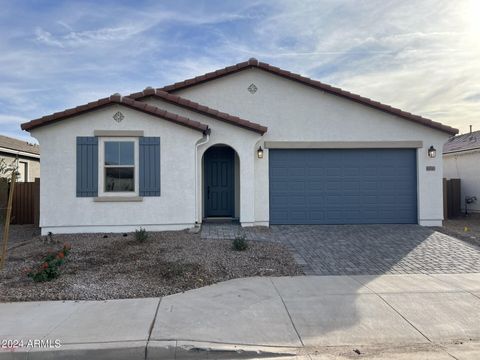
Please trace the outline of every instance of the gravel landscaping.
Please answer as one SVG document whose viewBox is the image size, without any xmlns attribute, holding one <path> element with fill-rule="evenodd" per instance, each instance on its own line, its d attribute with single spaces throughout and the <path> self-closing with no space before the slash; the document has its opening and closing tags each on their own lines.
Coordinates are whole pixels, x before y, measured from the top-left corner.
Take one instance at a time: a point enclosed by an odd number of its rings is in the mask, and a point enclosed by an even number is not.
<svg viewBox="0 0 480 360">
<path fill-rule="evenodd" d="M 443 226 L 435 229 L 439 231 L 451 236 L 453 236 L 470 243 L 475 245 L 480 246 L 480 213 L 471 213 L 466 216 L 462 215 L 456 218 L 444 220 Z"/>
<path fill-rule="evenodd" d="M 264 242 L 248 241 L 249 247 L 244 251 L 233 251 L 231 240 L 211 240 L 201 239 L 199 234 L 191 234 L 186 231 L 149 233 L 147 241 L 138 242 L 133 234 L 93 234 L 53 235 L 53 241 L 48 241 L 43 237 L 37 236 L 31 241 L 10 250 L 6 267 L 0 274 L 0 301 L 75 300 L 95 300 L 163 296 L 184 291 L 235 278 L 255 276 L 285 276 L 302 274 L 300 267 L 296 264 L 291 254 L 283 245 Z M 30 269 L 41 265 L 43 257 L 51 251 L 60 251 L 64 243 L 68 243 L 72 246 L 71 251 L 61 269 L 61 276 L 51 281 L 37 283 L 27 276 Z"/>
</svg>

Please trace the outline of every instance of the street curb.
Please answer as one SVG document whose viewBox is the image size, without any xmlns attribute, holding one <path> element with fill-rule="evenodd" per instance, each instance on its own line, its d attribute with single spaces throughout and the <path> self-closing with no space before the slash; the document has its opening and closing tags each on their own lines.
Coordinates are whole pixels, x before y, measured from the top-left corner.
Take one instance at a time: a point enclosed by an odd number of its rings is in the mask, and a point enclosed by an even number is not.
<svg viewBox="0 0 480 360">
<path fill-rule="evenodd" d="M 289 347 L 284 347 L 230 344 L 190 341 L 174 341 L 150 340 L 147 346 L 147 360 L 152 360 L 163 359 L 167 360 L 180 359 L 247 359 L 270 358 L 279 358 L 296 356 L 301 348 Z"/>
<path fill-rule="evenodd" d="M 407 359 L 416 359 L 415 354 L 420 354 L 421 359 L 448 355 L 452 352 L 471 357 L 464 358 L 477 359 L 480 352 L 480 341 L 450 341 L 445 343 L 403 344 L 395 346 L 383 344 L 373 345 L 352 345 L 309 347 L 291 347 L 229 344 L 207 342 L 164 340 L 152 340 L 150 341 L 136 341 L 97 343 L 67 344 L 58 349 L 36 349 L 32 350 L 21 348 L 14 351 L 0 351 L 0 360 L 8 359 L 37 360 L 65 359 L 112 360 L 158 360 L 208 359 L 227 360 L 266 359 L 277 360 L 305 360 L 310 359 L 308 353 L 346 360 L 359 355 L 351 353 L 357 348 L 361 350 L 361 357 L 367 359 L 390 358 L 395 355 L 400 355 Z"/>
<path fill-rule="evenodd" d="M 0 360 L 12 359 L 31 360 L 72 359 L 104 360 L 155 360 L 160 359 L 164 360 L 193 359 L 220 359 L 224 360 L 247 359 L 258 359 L 289 358 L 297 356 L 301 348 L 290 347 L 228 344 L 207 342 L 164 340 L 144 341 L 68 344 L 64 344 L 61 348 L 29 349 L 20 348 L 14 351 L 0 351 Z"/>
<path fill-rule="evenodd" d="M 147 341 L 130 341 L 126 342 L 91 343 L 73 344 L 64 344 L 61 348 L 55 349 L 46 348 L 44 349 L 20 349 L 13 351 L 0 351 L 0 360 L 8 359 L 37 360 L 66 359 L 78 359 L 99 360 L 103 359 L 108 360 L 128 360 L 145 359 L 145 349 L 147 345 Z"/>
</svg>

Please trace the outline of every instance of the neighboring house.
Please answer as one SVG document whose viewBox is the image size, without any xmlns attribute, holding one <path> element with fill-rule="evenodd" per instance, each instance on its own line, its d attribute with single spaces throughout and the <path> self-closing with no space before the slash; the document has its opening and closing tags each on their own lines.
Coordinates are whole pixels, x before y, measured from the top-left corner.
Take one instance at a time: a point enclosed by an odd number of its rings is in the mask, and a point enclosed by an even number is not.
<svg viewBox="0 0 480 360">
<path fill-rule="evenodd" d="M 38 139 L 42 148 L 41 225 L 43 233 L 104 232 L 131 231 L 140 227 L 150 230 L 184 229 L 210 218 L 238 219 L 243 226 L 278 224 L 326 224 L 415 223 L 431 226 L 442 224 L 442 158 L 434 154 L 434 149 L 440 150 L 447 139 L 457 133 L 455 129 L 293 73 L 251 59 L 245 62 L 159 89 L 147 88 L 141 92 L 122 97 L 118 94 L 22 124 L 22 128 Z"/>
<path fill-rule="evenodd" d="M 443 146 L 443 155 L 444 177 L 448 179 L 455 178 L 461 179 L 461 205 L 462 211 L 465 211 L 465 197 L 470 198 L 475 197 L 477 200 L 467 205 L 468 211 L 480 212 L 480 131 L 476 131 L 456 136 L 449 139 Z"/>
<path fill-rule="evenodd" d="M 33 182 L 36 178 L 40 177 L 40 149 L 38 145 L 28 143 L 28 142 L 6 136 L 0 135 L 0 159 L 3 159 L 7 165 L 14 164 L 17 162 L 19 175 L 16 181 L 23 182 Z"/>
</svg>

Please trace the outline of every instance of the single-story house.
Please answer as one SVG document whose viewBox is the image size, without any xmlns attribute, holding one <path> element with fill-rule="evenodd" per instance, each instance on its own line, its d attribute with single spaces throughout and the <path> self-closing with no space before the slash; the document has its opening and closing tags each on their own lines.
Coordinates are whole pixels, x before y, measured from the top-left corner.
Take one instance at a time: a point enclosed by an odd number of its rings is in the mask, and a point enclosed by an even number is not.
<svg viewBox="0 0 480 360">
<path fill-rule="evenodd" d="M 3 160 L 8 165 L 14 165 L 18 166 L 18 171 L 19 175 L 16 181 L 23 182 L 33 182 L 35 179 L 40 177 L 40 149 L 38 145 L 29 143 L 25 141 L 1 135 L 0 136 L 0 161 Z"/>
<path fill-rule="evenodd" d="M 410 223 L 432 226 L 442 224 L 442 158 L 435 154 L 451 136 L 457 133 L 456 129 L 253 59 L 158 89 L 149 88 L 124 97 L 118 94 L 21 124 L 37 139 L 42 147 L 41 219 L 42 233 L 109 232 L 132 231 L 141 227 L 151 231 L 189 228 L 210 218 L 238 219 L 243 226 L 267 226 L 271 224 L 331 224 Z"/>
<path fill-rule="evenodd" d="M 480 130 L 478 130 L 452 137 L 443 145 L 443 155 L 444 177 L 448 179 L 457 178 L 461 179 L 461 209 L 465 212 L 465 198 L 469 199 L 471 203 L 467 203 L 467 208 L 469 212 L 480 212 Z"/>
</svg>

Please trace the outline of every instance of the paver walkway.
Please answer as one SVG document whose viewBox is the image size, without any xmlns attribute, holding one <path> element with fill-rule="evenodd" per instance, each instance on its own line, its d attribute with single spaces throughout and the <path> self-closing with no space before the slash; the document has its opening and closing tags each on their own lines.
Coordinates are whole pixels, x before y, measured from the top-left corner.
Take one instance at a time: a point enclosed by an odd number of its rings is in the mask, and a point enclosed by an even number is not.
<svg viewBox="0 0 480 360">
<path fill-rule="evenodd" d="M 417 225 L 279 225 L 268 228 L 257 227 L 243 228 L 236 224 L 203 224 L 201 234 L 202 238 L 215 239 L 232 239 L 238 234 L 244 233 L 248 240 L 281 242 L 291 249 L 296 259 L 304 268 L 307 275 L 361 275 L 365 274 L 454 273 L 471 273 L 480 272 L 480 248 L 448 235 Z"/>
</svg>

